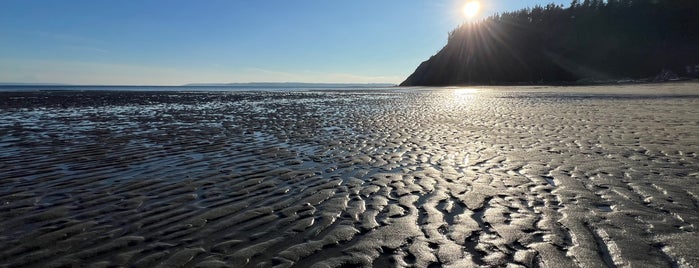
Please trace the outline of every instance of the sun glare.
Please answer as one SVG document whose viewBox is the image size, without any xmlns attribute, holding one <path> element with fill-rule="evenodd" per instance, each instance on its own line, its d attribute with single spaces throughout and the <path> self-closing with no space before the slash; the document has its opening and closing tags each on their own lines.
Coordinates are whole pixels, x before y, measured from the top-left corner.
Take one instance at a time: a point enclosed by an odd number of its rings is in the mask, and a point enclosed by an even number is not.
<svg viewBox="0 0 699 268">
<path fill-rule="evenodd" d="M 480 10 L 481 6 L 480 2 L 478 1 L 469 1 L 463 6 L 463 11 L 466 17 L 470 19 L 477 15 Z"/>
<path fill-rule="evenodd" d="M 453 94 L 460 97 L 463 96 L 470 96 L 480 91 L 476 88 L 456 88 L 458 89 L 454 89 Z"/>
<path fill-rule="evenodd" d="M 478 94 L 479 90 L 480 89 L 474 88 L 456 88 L 452 90 L 453 94 L 453 99 L 459 104 L 465 104 L 472 103 L 476 98 Z"/>
</svg>

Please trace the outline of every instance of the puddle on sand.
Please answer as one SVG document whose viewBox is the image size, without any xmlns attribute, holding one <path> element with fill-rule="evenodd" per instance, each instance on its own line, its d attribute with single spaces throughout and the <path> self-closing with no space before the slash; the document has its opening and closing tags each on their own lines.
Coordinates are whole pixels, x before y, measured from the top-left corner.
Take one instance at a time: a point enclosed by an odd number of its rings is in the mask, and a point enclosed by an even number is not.
<svg viewBox="0 0 699 268">
<path fill-rule="evenodd" d="M 605 212 L 612 212 L 613 210 L 611 206 L 609 205 L 598 205 L 596 206 L 600 211 Z"/>
</svg>

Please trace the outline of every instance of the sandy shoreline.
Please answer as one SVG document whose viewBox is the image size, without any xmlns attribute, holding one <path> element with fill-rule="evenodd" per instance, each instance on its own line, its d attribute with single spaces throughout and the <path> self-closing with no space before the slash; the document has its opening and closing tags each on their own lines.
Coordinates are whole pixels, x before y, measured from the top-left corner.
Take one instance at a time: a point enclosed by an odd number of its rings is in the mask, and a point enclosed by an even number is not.
<svg viewBox="0 0 699 268">
<path fill-rule="evenodd" d="M 552 87 L 517 90 L 500 89 L 462 90 L 458 88 L 290 92 L 102 92 L 96 91 L 0 92 L 0 266 L 78 266 L 295 267 L 387 266 L 416 267 L 523 266 L 527 267 L 672 266 L 689 267 L 699 265 L 699 233 L 699 87 L 691 84 L 640 85 L 589 89 L 577 86 L 574 93 Z"/>
</svg>

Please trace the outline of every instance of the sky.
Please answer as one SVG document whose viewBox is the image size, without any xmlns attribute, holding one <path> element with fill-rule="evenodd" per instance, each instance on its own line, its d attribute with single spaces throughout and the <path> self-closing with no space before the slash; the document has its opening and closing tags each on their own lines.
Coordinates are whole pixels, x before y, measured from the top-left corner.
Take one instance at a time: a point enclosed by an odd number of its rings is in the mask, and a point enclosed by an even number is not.
<svg viewBox="0 0 699 268">
<path fill-rule="evenodd" d="M 191 83 L 298 82 L 336 83 L 400 83 L 423 61 L 436 53 L 446 44 L 448 32 L 461 24 L 480 19 L 496 12 L 510 11 L 550 3 L 568 5 L 570 1 L 510 0 L 481 0 L 481 10 L 475 18 L 466 18 L 462 10 L 467 0 L 365 0 L 343 1 L 313 0 L 120 0 L 0 0 L 0 82 L 77 84 L 84 85 L 179 85 Z"/>
</svg>

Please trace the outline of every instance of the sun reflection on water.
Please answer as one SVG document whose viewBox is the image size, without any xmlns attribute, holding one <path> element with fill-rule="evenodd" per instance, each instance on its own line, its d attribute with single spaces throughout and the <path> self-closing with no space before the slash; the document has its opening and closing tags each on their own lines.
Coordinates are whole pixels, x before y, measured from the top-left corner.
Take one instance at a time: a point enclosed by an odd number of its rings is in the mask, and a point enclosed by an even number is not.
<svg viewBox="0 0 699 268">
<path fill-rule="evenodd" d="M 458 89 L 454 89 L 453 94 L 458 97 L 466 97 L 471 96 L 479 92 L 479 89 L 475 88 L 456 88 Z"/>
</svg>

